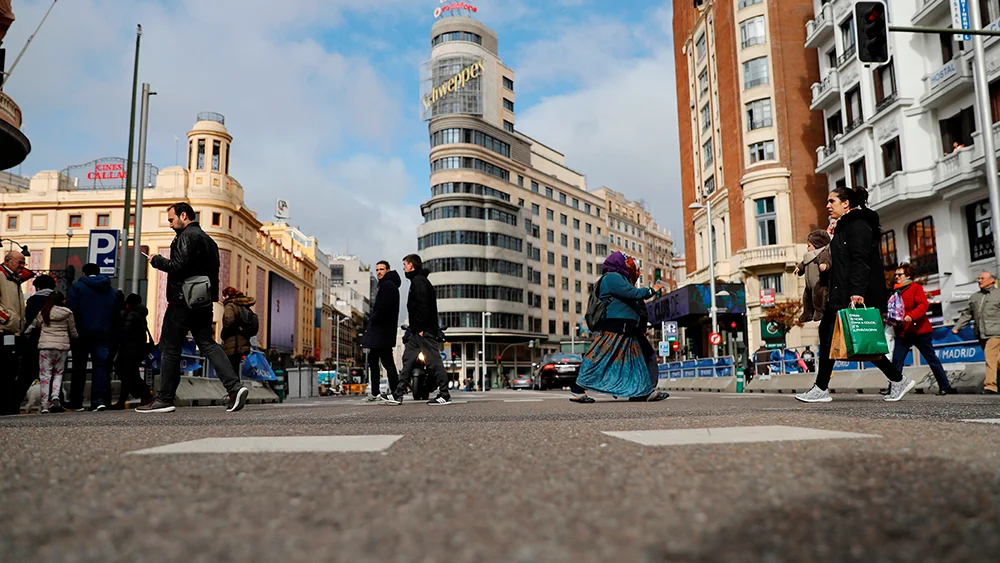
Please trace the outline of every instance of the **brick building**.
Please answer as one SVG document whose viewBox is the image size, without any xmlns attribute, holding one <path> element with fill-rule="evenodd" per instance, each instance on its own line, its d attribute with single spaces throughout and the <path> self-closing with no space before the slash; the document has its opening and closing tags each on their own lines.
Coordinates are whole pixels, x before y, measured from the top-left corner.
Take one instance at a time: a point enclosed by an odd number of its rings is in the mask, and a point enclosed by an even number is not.
<svg viewBox="0 0 1000 563">
<path fill-rule="evenodd" d="M 816 147 L 823 145 L 823 124 L 818 115 L 810 110 L 811 84 L 818 81 L 817 57 L 804 48 L 806 22 L 812 18 L 813 6 L 810 0 L 786 0 L 779 6 L 777 0 L 696 1 L 674 3 L 674 25 L 676 73 L 688 283 L 708 283 L 710 245 L 715 247 L 715 277 L 723 282 L 743 283 L 746 291 L 748 345 L 753 349 L 760 344 L 760 289 L 774 289 L 777 300 L 801 297 L 801 280 L 791 273 L 805 249 L 805 238 L 811 230 L 828 225 L 824 208 L 827 191 L 826 181 L 815 174 Z M 707 351 L 708 315 L 679 319 L 695 352 Z M 814 339 L 815 326 L 791 332 L 787 344 L 797 345 Z M 713 223 L 709 226 L 706 210 L 688 208 L 694 202 L 705 203 L 705 198 L 711 198 Z M 726 342 L 723 348 L 731 353 L 736 349 Z"/>
</svg>

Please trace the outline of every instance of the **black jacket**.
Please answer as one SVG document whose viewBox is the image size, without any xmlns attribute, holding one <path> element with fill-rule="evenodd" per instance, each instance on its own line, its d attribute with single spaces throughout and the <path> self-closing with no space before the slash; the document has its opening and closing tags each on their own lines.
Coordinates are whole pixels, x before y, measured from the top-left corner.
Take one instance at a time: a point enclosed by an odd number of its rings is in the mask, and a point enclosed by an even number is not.
<svg viewBox="0 0 1000 563">
<path fill-rule="evenodd" d="M 396 341 L 396 329 L 399 311 L 399 289 L 401 285 L 401 279 L 396 271 L 389 271 L 379 280 L 375 300 L 361 343 L 362 348 L 390 348 L 394 346 Z"/>
<path fill-rule="evenodd" d="M 830 272 L 830 291 L 826 306 L 828 310 L 839 310 L 850 306 L 850 296 L 857 295 L 864 297 L 866 307 L 875 307 L 885 313 L 887 304 L 886 286 L 879 247 L 881 234 L 878 214 L 872 210 L 859 208 L 849 212 L 838 221 L 830 246 L 832 262 Z"/>
<path fill-rule="evenodd" d="M 152 256 L 151 266 L 167 273 L 167 300 L 171 303 L 183 302 L 182 286 L 185 280 L 191 277 L 203 275 L 211 280 L 211 295 L 214 302 L 219 300 L 219 281 L 220 261 L 218 247 L 214 240 L 202 230 L 198 222 L 193 222 L 176 234 L 171 244 L 169 260 L 160 255 Z"/>
<path fill-rule="evenodd" d="M 438 313 L 436 303 L 436 295 L 434 287 L 428 280 L 429 270 L 421 269 L 405 273 L 406 278 L 410 280 L 410 287 L 408 295 L 407 309 L 409 317 L 408 325 L 413 333 L 425 332 L 429 336 L 436 336 L 439 331 Z"/>
</svg>

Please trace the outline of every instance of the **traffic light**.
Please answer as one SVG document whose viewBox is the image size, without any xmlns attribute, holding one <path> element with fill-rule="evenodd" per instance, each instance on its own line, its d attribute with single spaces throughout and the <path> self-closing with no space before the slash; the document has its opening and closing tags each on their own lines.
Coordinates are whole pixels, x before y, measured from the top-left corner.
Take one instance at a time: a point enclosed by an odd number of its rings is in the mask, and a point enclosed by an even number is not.
<svg viewBox="0 0 1000 563">
<path fill-rule="evenodd" d="M 888 34 L 885 3 L 881 1 L 872 2 L 856 2 L 855 7 L 855 18 L 857 42 L 857 57 L 863 63 L 883 64 L 889 61 L 887 40 Z"/>
</svg>

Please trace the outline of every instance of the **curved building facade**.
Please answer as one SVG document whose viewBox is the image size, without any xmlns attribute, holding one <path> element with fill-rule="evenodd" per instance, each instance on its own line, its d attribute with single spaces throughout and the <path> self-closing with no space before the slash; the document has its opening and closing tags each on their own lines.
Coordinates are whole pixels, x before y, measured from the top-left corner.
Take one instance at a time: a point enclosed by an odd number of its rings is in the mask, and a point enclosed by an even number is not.
<svg viewBox="0 0 1000 563">
<path fill-rule="evenodd" d="M 485 355 L 490 378 L 529 372 L 542 353 L 559 349 L 563 342 L 577 341 L 577 352 L 583 351 L 582 339 L 575 330 L 586 309 L 586 289 L 608 248 L 603 232 L 602 199 L 587 192 L 584 176 L 565 167 L 562 155 L 515 130 L 514 72 L 499 59 L 496 33 L 471 17 L 443 17 L 434 24 L 431 35 L 431 59 L 422 66 L 421 110 L 429 125 L 429 199 L 421 205 L 425 221 L 418 229 L 418 251 L 428 269 L 437 292 L 439 316 L 451 343 L 450 371 L 455 379 L 479 378 L 484 312 L 488 312 Z"/>
</svg>

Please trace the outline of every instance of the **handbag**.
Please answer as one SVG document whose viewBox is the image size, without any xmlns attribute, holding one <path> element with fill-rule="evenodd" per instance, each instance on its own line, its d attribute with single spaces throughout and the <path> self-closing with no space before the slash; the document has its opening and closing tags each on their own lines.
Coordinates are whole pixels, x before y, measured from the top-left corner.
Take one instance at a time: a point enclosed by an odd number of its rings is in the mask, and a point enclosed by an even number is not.
<svg viewBox="0 0 1000 563">
<path fill-rule="evenodd" d="M 211 280 L 206 276 L 193 276 L 184 280 L 182 287 L 182 293 L 185 303 L 189 309 L 200 309 L 212 306 L 211 289 Z"/>
<path fill-rule="evenodd" d="M 864 307 L 860 309 L 853 306 L 838 311 L 830 357 L 834 359 L 848 359 L 858 361 L 869 361 L 879 359 L 889 353 L 888 344 L 885 337 L 885 328 L 882 321 L 881 312 L 877 309 Z M 840 335 L 838 340 L 838 329 Z"/>
<path fill-rule="evenodd" d="M 260 381 L 276 381 L 277 378 L 264 354 L 257 350 L 253 350 L 246 355 L 240 370 L 242 377 Z"/>
</svg>

